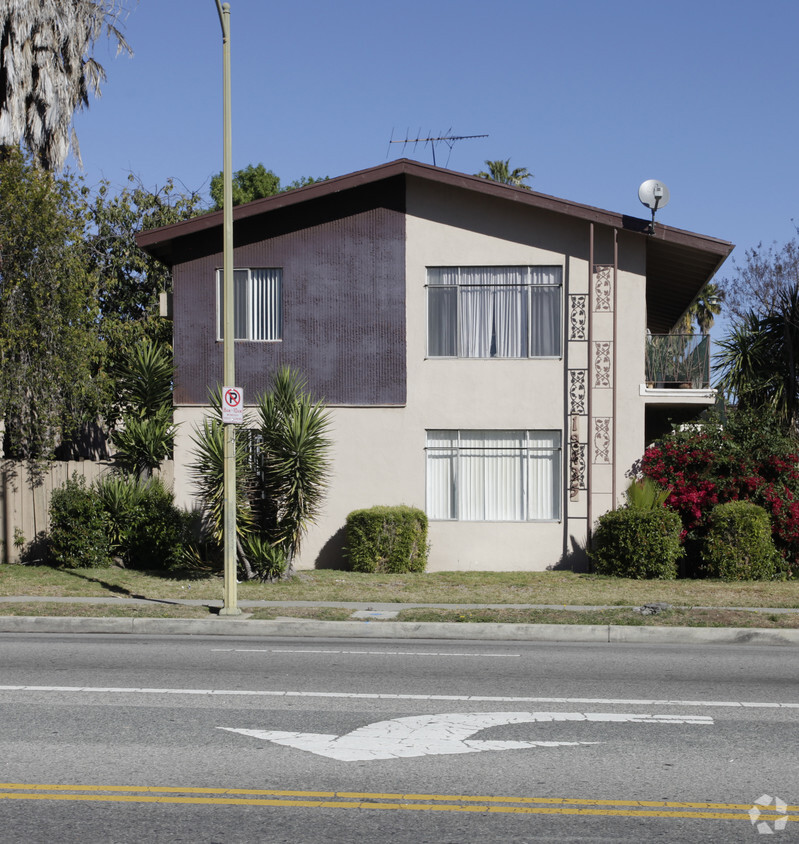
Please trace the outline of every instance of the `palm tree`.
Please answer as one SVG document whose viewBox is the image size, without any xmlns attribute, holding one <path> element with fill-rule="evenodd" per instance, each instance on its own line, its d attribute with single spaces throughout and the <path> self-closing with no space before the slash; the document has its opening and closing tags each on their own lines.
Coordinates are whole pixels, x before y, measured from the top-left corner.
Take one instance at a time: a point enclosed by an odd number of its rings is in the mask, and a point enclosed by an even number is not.
<svg viewBox="0 0 799 844">
<path fill-rule="evenodd" d="M 692 316 L 696 321 L 702 334 L 707 335 L 714 323 L 714 317 L 720 314 L 725 296 L 723 291 L 714 283 L 709 282 L 702 289 L 689 310 Z"/>
<path fill-rule="evenodd" d="M 533 178 L 533 174 L 531 174 L 527 168 L 516 168 L 511 172 L 509 165 L 511 159 L 491 161 L 486 159 L 485 163 L 488 168 L 488 172 L 482 171 L 477 174 L 479 177 L 501 183 L 524 188 L 529 190 L 531 188 L 523 183 L 528 179 Z"/>
<path fill-rule="evenodd" d="M 105 69 L 90 55 L 95 42 L 104 32 L 117 43 L 117 52 L 133 53 L 117 26 L 124 9 L 124 0 L 7 0 L 0 9 L 0 47 L 3 71 L 0 75 L 0 154 L 4 148 L 22 146 L 28 149 L 36 163 L 48 170 L 61 170 L 71 146 L 79 162 L 79 149 L 72 123 L 74 112 L 88 106 L 89 91 L 99 97 L 101 84 L 106 78 Z"/>
<path fill-rule="evenodd" d="M 678 322 L 674 332 L 681 334 L 694 334 L 694 319 L 698 325 L 702 335 L 708 335 L 714 323 L 714 317 L 720 314 L 725 296 L 724 292 L 715 284 L 711 282 L 706 284 L 700 291 L 697 296 Z"/>
<path fill-rule="evenodd" d="M 720 373 L 719 387 L 729 396 L 736 399 L 740 408 L 772 407 L 790 431 L 795 433 L 799 419 L 799 284 L 779 293 L 774 311 L 766 316 L 759 316 L 754 310 L 734 325 L 730 335 L 716 344 L 720 350 L 715 356 L 714 369 Z"/>
</svg>

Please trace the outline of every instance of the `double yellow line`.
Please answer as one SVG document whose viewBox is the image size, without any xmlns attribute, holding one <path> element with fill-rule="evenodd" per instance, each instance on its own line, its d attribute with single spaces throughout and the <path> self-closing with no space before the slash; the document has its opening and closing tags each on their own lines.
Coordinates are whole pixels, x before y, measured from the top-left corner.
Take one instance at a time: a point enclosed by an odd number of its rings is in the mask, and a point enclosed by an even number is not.
<svg viewBox="0 0 799 844">
<path fill-rule="evenodd" d="M 552 815 L 609 816 L 751 821 L 749 814 L 752 804 L 620 800 L 597 800 L 573 798 L 514 797 L 423 794 L 204 788 L 0 783 L 0 800 L 54 800 L 96 802 L 260 806 L 265 807 L 403 810 L 418 811 L 502 813 Z M 762 808 L 758 822 L 785 819 L 786 814 L 777 814 L 771 807 Z M 799 806 L 787 806 L 787 820 L 799 820 Z"/>
</svg>

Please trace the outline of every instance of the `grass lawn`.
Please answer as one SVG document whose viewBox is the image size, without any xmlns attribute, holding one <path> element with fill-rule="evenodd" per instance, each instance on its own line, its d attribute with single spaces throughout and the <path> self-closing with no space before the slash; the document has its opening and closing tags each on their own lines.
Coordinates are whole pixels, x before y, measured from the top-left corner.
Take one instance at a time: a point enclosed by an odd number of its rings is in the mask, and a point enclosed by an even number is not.
<svg viewBox="0 0 799 844">
<path fill-rule="evenodd" d="M 292 580 L 276 583 L 241 583 L 238 588 L 238 600 L 366 601 L 379 603 L 514 604 L 633 606 L 659 602 L 682 607 L 754 607 L 799 608 L 799 581 L 728 583 L 706 580 L 641 581 L 567 572 L 441 572 L 395 575 L 378 575 L 326 570 L 301 571 Z M 137 597 L 155 600 L 185 599 L 220 600 L 222 596 L 222 577 L 208 575 L 177 577 L 116 568 L 63 570 L 40 566 L 0 565 L 0 596 L 63 597 Z"/>
<path fill-rule="evenodd" d="M 706 627 L 765 628 L 799 628 L 799 613 L 778 613 L 747 610 L 676 608 L 664 610 L 656 615 L 643 615 L 631 608 L 588 610 L 499 608 L 449 609 L 425 607 L 400 610 L 397 619 L 370 619 L 371 624 L 390 624 L 394 621 L 420 622 L 535 624 L 560 624 Z M 216 608 L 160 603 L 138 605 L 112 604 L 64 604 L 43 599 L 18 602 L 0 603 L 0 616 L 72 617 L 91 618 L 163 618 L 208 619 L 214 617 Z M 288 619 L 311 619 L 321 621 L 346 621 L 352 619 L 352 609 L 336 607 L 278 607 L 247 608 L 247 613 L 257 620 Z"/>
</svg>

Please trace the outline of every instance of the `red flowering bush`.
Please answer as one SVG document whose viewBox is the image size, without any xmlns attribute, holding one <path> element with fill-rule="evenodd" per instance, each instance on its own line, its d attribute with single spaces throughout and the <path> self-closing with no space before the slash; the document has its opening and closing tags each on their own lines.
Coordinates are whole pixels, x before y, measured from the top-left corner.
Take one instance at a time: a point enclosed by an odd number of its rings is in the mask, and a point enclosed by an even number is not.
<svg viewBox="0 0 799 844">
<path fill-rule="evenodd" d="M 761 506 L 769 513 L 773 538 L 783 560 L 783 570 L 788 574 L 799 565 L 799 441 L 784 434 L 776 420 L 763 410 L 731 412 L 723 422 L 716 414 L 683 430 L 675 430 L 647 449 L 640 464 L 643 474 L 671 491 L 665 505 L 679 514 L 682 522 L 681 538 L 688 554 L 688 574 L 702 574 L 702 566 L 697 554 L 698 544 L 706 534 L 711 511 L 718 504 L 734 501 L 750 501 Z"/>
</svg>

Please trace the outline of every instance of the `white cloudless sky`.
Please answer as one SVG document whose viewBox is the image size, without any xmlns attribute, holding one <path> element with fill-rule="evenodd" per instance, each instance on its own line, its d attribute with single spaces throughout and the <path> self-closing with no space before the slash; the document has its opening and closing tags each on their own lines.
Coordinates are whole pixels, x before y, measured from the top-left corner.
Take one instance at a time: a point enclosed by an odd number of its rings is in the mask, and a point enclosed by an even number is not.
<svg viewBox="0 0 799 844">
<path fill-rule="evenodd" d="M 653 177 L 665 182 L 672 200 L 657 216 L 663 223 L 734 242 L 739 261 L 748 247 L 793 238 L 799 176 L 799 48 L 799 4 L 794 0 L 545 0 L 402 0 L 231 0 L 233 169 L 262 162 L 286 183 L 303 176 L 338 176 L 403 156 L 432 163 L 431 146 L 390 144 L 389 139 L 444 134 L 490 136 L 436 147 L 436 163 L 461 172 L 478 173 L 486 159 L 506 159 L 533 172 L 532 189 L 616 212 L 649 217 L 637 198 L 638 184 Z M 152 189 L 171 177 L 191 189 L 207 192 L 211 176 L 222 170 L 222 38 L 215 0 L 133 0 L 123 29 L 136 55 L 116 57 L 106 41 L 94 53 L 108 73 L 103 95 L 75 118 L 88 183 L 104 178 L 121 186 L 130 172 Z"/>
</svg>

